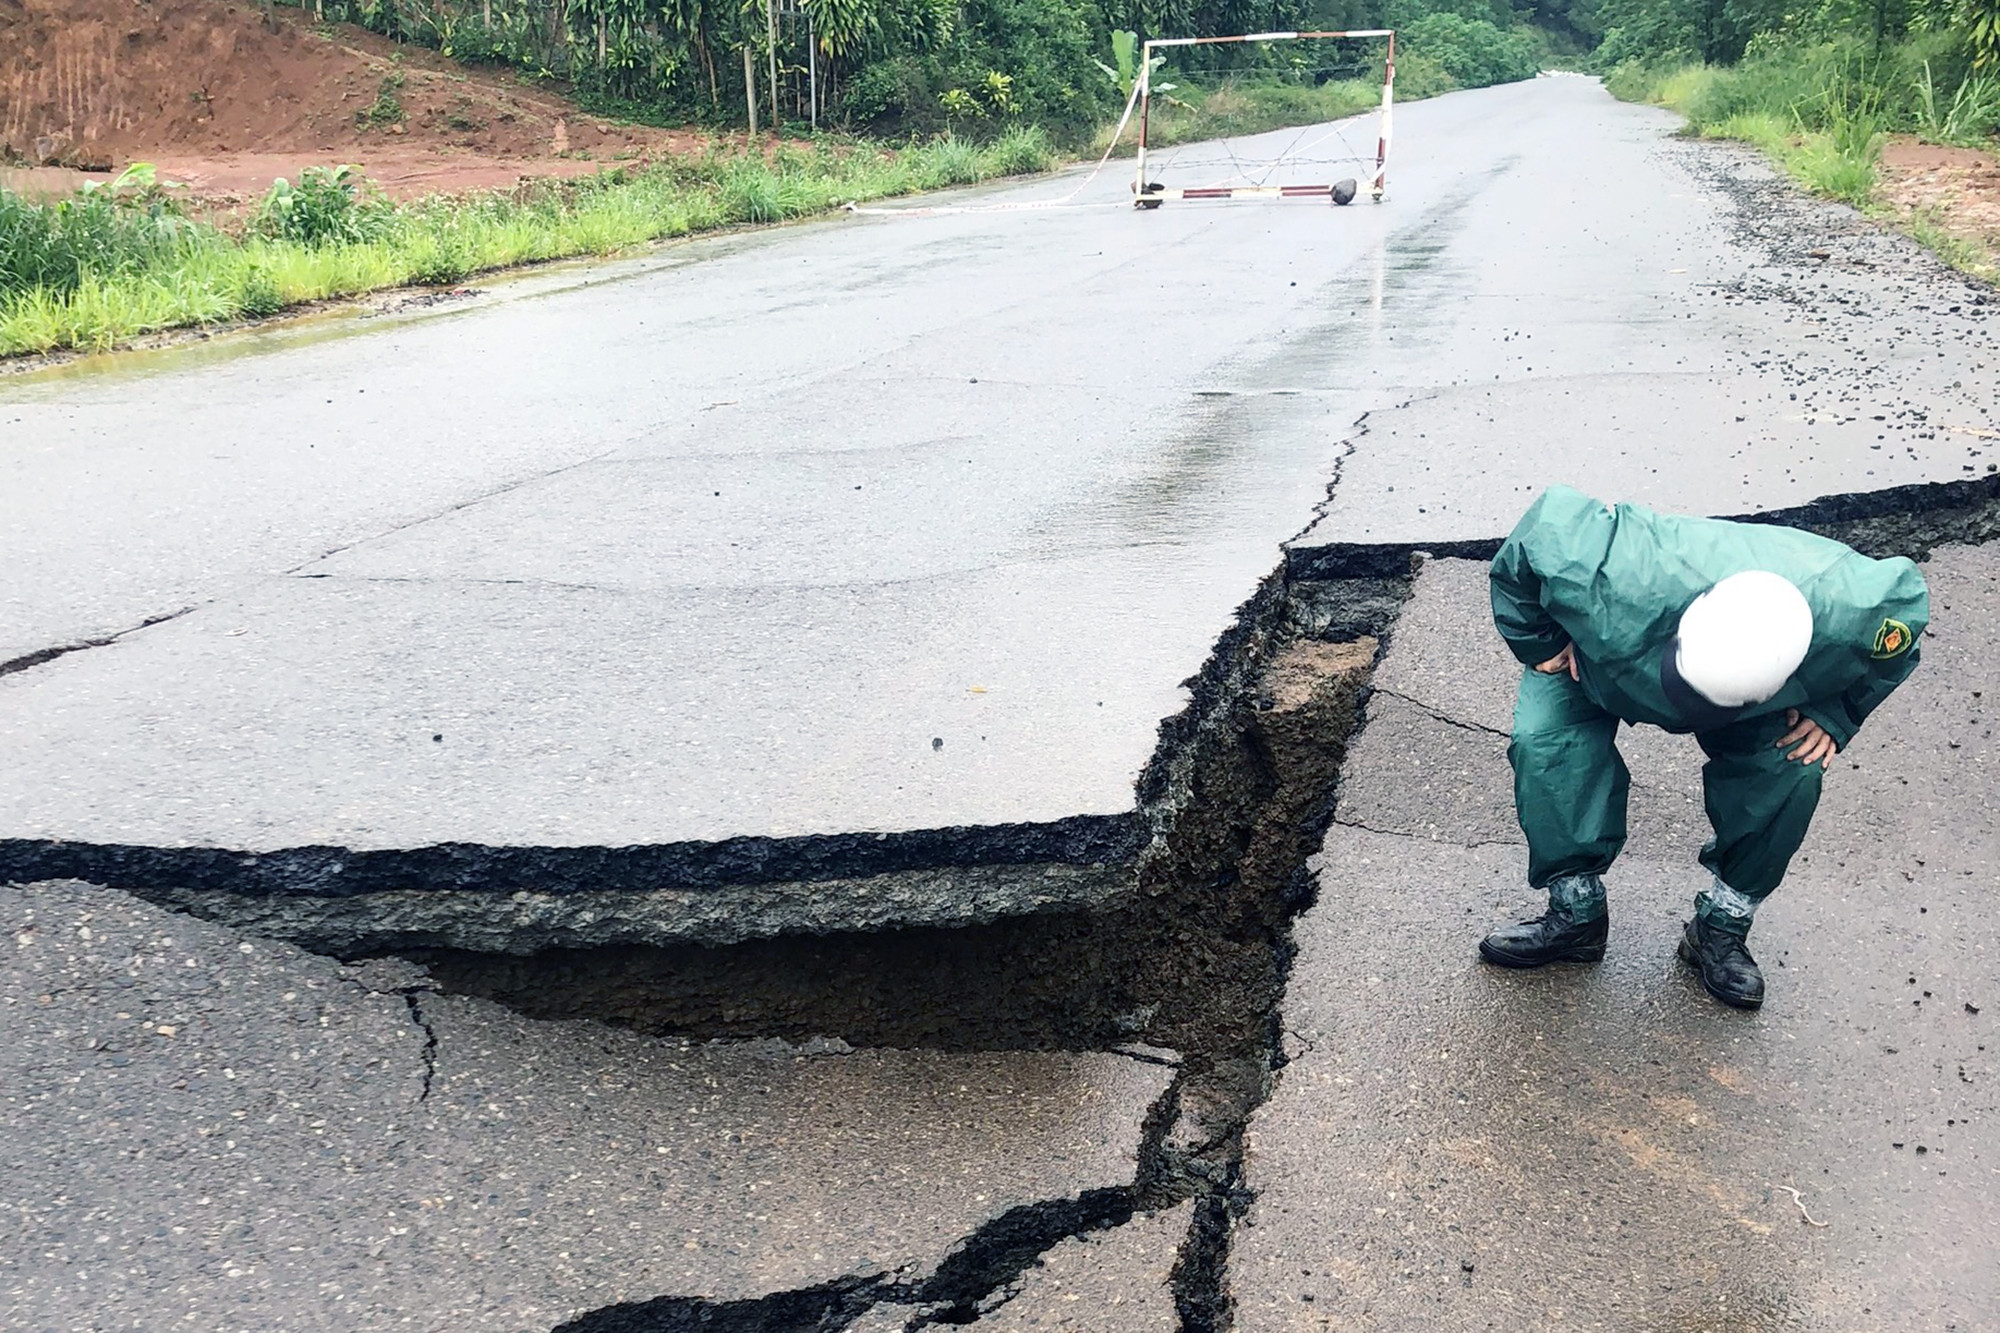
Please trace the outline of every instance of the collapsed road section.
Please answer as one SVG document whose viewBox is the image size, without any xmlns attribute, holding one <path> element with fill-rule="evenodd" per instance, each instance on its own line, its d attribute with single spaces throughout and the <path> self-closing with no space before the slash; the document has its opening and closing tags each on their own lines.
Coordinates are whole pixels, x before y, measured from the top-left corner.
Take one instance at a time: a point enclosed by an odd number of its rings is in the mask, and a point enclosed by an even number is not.
<svg viewBox="0 0 2000 1333">
<path fill-rule="evenodd" d="M 1295 952 L 1291 923 L 1330 878 L 1347 894 L 1368 872 L 1307 868 L 1329 823 L 1365 830 L 1385 784 L 1429 827 L 1481 828 L 1507 822 L 1459 809 L 1507 790 L 1504 781 L 1436 781 L 1430 771 L 1450 766 L 1453 747 L 1428 734 L 1415 741 L 1389 727 L 1366 788 L 1334 803 L 1351 730 L 1374 690 L 1374 668 L 1430 551 L 1416 547 L 1299 545 L 1244 615 L 1247 633 L 1227 639 L 1211 671 L 1237 688 L 1198 752 L 1185 825 L 1165 845 L 1136 907 L 964 929 L 761 942 L 724 949 L 557 951 L 526 959 L 432 950 L 418 955 L 438 980 L 546 1017 L 581 1012 L 650 1031 L 712 1035 L 840 1033 L 855 1043 L 960 1047 L 1154 1044 L 1178 1052 L 1179 1076 L 1151 1117 L 1153 1133 L 1132 1197 L 1141 1206 L 1192 1205 L 1189 1229 L 1171 1276 L 1181 1330 L 1198 1333 L 1232 1326 L 1237 1300 L 1229 1282 L 1231 1238 L 1258 1191 L 1244 1173 L 1245 1128 L 1285 1067 L 1314 1041 L 1288 1029 L 1282 997 Z M 1875 555 L 1929 560 L 1937 548 L 1976 546 L 2000 536 L 2000 478 L 1831 496 L 1743 519 L 1810 529 Z M 1439 634 L 1487 643 L 1482 604 L 1457 607 L 1458 626 L 1428 625 L 1419 671 L 1448 671 Z M 1435 726 L 1486 731 L 1488 749 L 1504 744 L 1504 712 L 1486 724 L 1436 717 Z M 1498 537 L 1448 548 L 1457 557 L 1490 557 Z M 1267 1309 L 1273 1288 L 1261 1272 L 1249 1289 Z M 1370 932 L 1329 905 L 1337 932 Z M 700 1327 L 669 1322 L 603 1325 L 607 1329 Z M 1221 670 L 1230 653 L 1261 668 Z"/>
<path fill-rule="evenodd" d="M 1415 549 L 1300 547 L 1249 603 L 1197 683 L 1191 710 L 1167 728 L 1160 793 L 1176 803 L 1129 902 L 964 927 L 798 935 L 726 945 L 561 946 L 514 955 L 403 941 L 396 958 L 338 964 L 71 884 L 27 889 L 9 924 L 50 966 L 15 981 L 9 999 L 70 1015 L 58 1037 L 84 1040 L 92 1071 L 68 1097 L 12 1110 L 20 1132 L 59 1108 L 138 1132 L 130 1162 L 94 1165 L 62 1204 L 40 1206 L 43 1264 L 25 1287 L 48 1299 L 78 1208 L 113 1215 L 101 1192 L 158 1169 L 222 1196 L 202 1175 L 323 1141 L 306 1192 L 347 1189 L 313 1174 L 418 1170 L 419 1180 L 387 1208 L 370 1266 L 385 1275 L 441 1246 L 506 1253 L 531 1241 L 561 1258 L 476 1298 L 455 1290 L 450 1260 L 419 1285 L 426 1301 L 508 1300 L 573 1333 L 906 1328 L 974 1323 L 1000 1328 L 1080 1294 L 1098 1303 L 1086 1328 L 1230 1328 L 1242 1304 L 1270 1308 L 1269 1243 L 1259 1239 L 1250 1268 L 1231 1268 L 1236 1231 L 1267 1183 L 1245 1169 L 1246 1129 L 1289 1063 L 1334 1040 L 1309 1000 L 1282 1000 L 1294 953 L 1292 921 L 1316 896 L 1308 863 L 1331 819 L 1348 831 L 1378 825 L 1379 780 L 1333 803 L 1346 744 L 1412 583 Z M 185 1035 L 229 1049 L 231 987 L 309 997 L 296 1016 L 252 1045 L 310 1048 L 318 1064 L 401 1064 L 406 1085 L 330 1139 L 324 1086 L 230 1088 L 251 1099 L 196 1126 L 193 1152 L 160 1119 L 160 1108 L 237 1081 L 234 1070 L 165 1050 Z M 1882 552 L 1928 557 L 1934 545 L 1989 540 L 2000 520 L 2000 482 L 1980 481 L 1827 499 L 1779 516 Z M 265 1254 L 301 1203 L 237 1188 L 235 1243 Z M 394 1309 L 409 1275 L 333 1288 Z M 1427 810 L 1454 828 L 1453 800 L 1478 797 L 1483 781 Z M 296 1285 L 313 1265 L 287 1257 L 265 1261 Z M 152 1108 L 119 1081 L 153 1077 Z M 919 1181 L 948 1192 L 911 1207 Z M 867 1047 L 929 1048 L 907 1058 Z M 663 1266 L 678 1235 L 687 1259 Z M 801 1196 L 801 1170 L 823 1182 Z"/>
<path fill-rule="evenodd" d="M 1161 726 L 1159 746 L 1138 780 L 1136 813 L 1020 825 L 638 847 L 498 847 L 450 844 L 399 851 L 312 847 L 253 852 L 17 838 L 0 840 L 0 876 L 13 880 L 77 879 L 122 888 L 184 911 L 344 958 L 419 950 L 442 967 L 463 956 L 497 980 L 520 958 L 546 995 L 552 958 L 585 956 L 575 986 L 654 995 L 679 1029 L 706 1012 L 705 1034 L 823 1032 L 831 975 L 854 1003 L 880 1009 L 867 1039 L 889 1045 L 946 1041 L 926 1012 L 965 1013 L 945 996 L 952 976 L 1020 931 L 966 931 L 1005 919 L 1107 921 L 1109 938 L 1148 942 L 1127 952 L 1142 960 L 1157 953 L 1144 922 L 1212 908 L 1222 883 L 1262 878 L 1250 901 L 1290 873 L 1262 863 L 1297 864 L 1290 843 L 1271 855 L 1254 846 L 1260 821 L 1304 828 L 1339 758 L 1341 738 L 1380 636 L 1406 596 L 1411 552 L 1485 559 L 1498 537 L 1421 544 L 1296 542 L 1187 686 L 1191 702 Z M 2000 475 L 1842 495 L 1737 518 L 1808 528 L 1877 555 L 1992 539 Z M 1062 1043 L 1091 1043 L 1150 1027 L 1140 1017 L 1165 1003 L 1144 978 L 1106 989 L 1104 1002 L 1078 1009 L 1063 980 L 1109 946 L 1075 939 L 1068 928 L 1028 941 L 1005 969 L 1018 996 L 1048 995 L 1035 1027 Z M 933 930 L 938 974 L 919 983 L 939 996 L 932 1005 L 856 986 L 857 951 L 843 947 L 838 967 L 815 957 L 816 939 L 872 936 L 893 961 L 920 927 Z M 745 994 L 742 968 L 753 957 L 766 975 L 794 977 L 794 1000 Z M 957 1035 L 970 1045 L 1019 1041 L 998 1029 Z M 1124 970 L 1098 961 L 1083 970 L 1100 979 Z M 618 981 L 605 971 L 611 958 L 630 959 Z M 1211 920 L 1208 936 L 1239 934 Z M 1017 1018 L 990 1010 L 995 1025 Z"/>
<path fill-rule="evenodd" d="M 112 1196 L 157 1170 L 177 1178 L 151 1237 L 117 1226 L 122 1253 L 176 1253 L 175 1299 L 209 1309 L 167 1216 L 224 1199 L 233 1273 L 260 1275 L 264 1301 L 306 1288 L 372 1313 L 409 1306 L 540 1315 L 571 1330 L 791 1329 L 967 1323 L 1034 1304 L 1034 1284 L 1072 1264 L 1071 1284 L 1099 1282 L 1148 1327 L 1218 1328 L 1227 1320 L 1218 1264 L 1241 1193 L 1236 1175 L 1242 1117 L 1269 1085 L 1287 920 L 1308 891 L 1302 868 L 1330 811 L 1332 778 L 1377 649 L 1380 580 L 1351 607 L 1331 589 L 1300 602 L 1280 570 L 1246 606 L 1168 731 L 1149 794 L 1172 807 L 1122 903 L 977 926 L 699 946 L 561 947 L 516 957 L 397 941 L 407 958 L 342 965 L 67 881 L 17 859 L 75 851 L 11 847 L 8 879 L 41 879 L 8 900 L 29 966 L 11 979 L 9 1002 L 41 1007 L 54 1048 L 24 1048 L 30 1066 L 79 1038 L 94 1057 L 79 1086 L 10 1109 L 12 1137 L 39 1143 L 43 1118 L 107 1119 L 134 1136 L 130 1158 L 89 1162 L 66 1194 L 30 1208 L 39 1257 L 16 1290 L 46 1304 L 83 1277 L 71 1232 L 121 1211 Z M 316 1276 L 354 1261 L 351 1250 L 297 1244 L 301 1216 L 387 1174 L 401 1181 L 358 1277 Z M 254 1038 L 229 1011 L 231 989 L 261 997 L 282 988 L 284 1020 Z M 79 1163 L 58 1136 L 24 1164 L 24 1178 L 64 1179 Z M 402 1066 L 402 1079 L 365 1078 L 360 1107 L 320 1079 L 381 1062 Z M 677 979 L 688 971 L 715 988 L 728 1012 L 696 1012 Z M 556 1021 L 581 1015 L 677 1037 L 666 1041 Z M 153 1295 L 127 1289 L 93 1297 L 99 1308 L 142 1310 Z M 829 971 L 801 986 L 787 950 L 818 953 Z M 688 1037 L 754 1032 L 811 1037 L 691 1046 Z M 199 1104 L 192 1145 L 166 1118 Z M 247 1041 L 269 1059 L 198 1054 Z M 482 1265 L 526 1244 L 501 1282 Z M 197 886 L 173 900 L 216 916 Z M 932 1055 L 855 1051 L 855 1046 L 932 1048 Z M 269 1067 L 241 1090 L 235 1063 Z M 281 1046 L 311 1062 L 289 1080 Z M 230 1171 L 248 1170 L 250 1186 L 223 1188 Z M 528 1018 L 473 997 L 495 994 Z"/>
<path fill-rule="evenodd" d="M 1989 531 L 1991 398 L 1967 372 L 1992 346 L 1987 297 L 1849 218 L 1729 192 L 1651 110 L 1615 106 L 1577 80 L 1412 107 L 1445 155 L 1344 232 L 1299 212 L 1205 214 L 1192 231 L 1105 231 L 1096 212 L 947 218 L 920 236 L 863 225 L 717 243 L 707 263 L 638 269 L 600 289 L 478 304 L 367 337 L 180 363 L 174 373 L 9 384 L 9 415 L 38 445 L 0 501 L 9 613 L 1 630 L 0 857 L 14 957 L 5 995 L 29 1037 L 8 1047 L 7 1136 L 21 1238 L 0 1295 L 33 1316 L 83 1303 L 109 1323 L 507 1326 L 595 1330 L 1053 1323 L 1065 1307 L 1129 1311 L 1133 1328 L 1216 1329 L 1277 1288 L 1285 1246 L 1248 1290 L 1231 1256 L 1260 1181 L 1245 1169 L 1246 1121 L 1285 1061 L 1310 1055 L 1279 1002 L 1346 738 L 1410 590 L 1413 552 L 1481 555 L 1549 479 L 1685 511 L 1747 515 L 1817 494 L 1976 479 L 1802 517 L 1881 551 L 1930 539 L 1917 511 L 1962 510 L 1961 535 Z M 1144 305 L 1109 358 L 1104 313 Z M 1760 166 L 1720 156 L 1722 175 L 1771 184 Z M 1273 547 L 1318 515 L 1275 573 Z M 441 403 L 438 382 L 487 389 Z"/>
</svg>

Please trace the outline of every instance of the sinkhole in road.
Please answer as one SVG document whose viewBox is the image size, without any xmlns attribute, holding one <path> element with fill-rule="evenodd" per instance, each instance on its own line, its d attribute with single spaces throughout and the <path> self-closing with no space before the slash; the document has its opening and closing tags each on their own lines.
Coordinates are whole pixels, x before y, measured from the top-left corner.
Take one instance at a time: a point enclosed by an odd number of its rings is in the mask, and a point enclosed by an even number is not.
<svg viewBox="0 0 2000 1333">
<path fill-rule="evenodd" d="M 445 987 L 486 996 L 537 1017 L 591 1017 L 652 1031 L 711 1037 L 839 1037 L 855 1044 L 977 1049 L 1108 1049 L 1173 1062 L 1177 1075 L 1148 1115 L 1134 1184 L 1014 1209 L 962 1239 L 938 1272 L 917 1283 L 862 1278 L 724 1304 L 676 1295 L 604 1308 L 561 1325 L 563 1333 L 768 1333 L 846 1328 L 877 1307 L 893 1307 L 904 1328 L 971 1324 L 1007 1298 L 1025 1271 L 1058 1242 L 1126 1223 L 1138 1212 L 1193 1201 L 1192 1219 L 1170 1279 L 1182 1333 L 1212 1333 L 1233 1323 L 1226 1264 L 1232 1231 L 1253 1198 L 1242 1176 L 1243 1130 L 1287 1060 L 1280 1003 L 1292 952 L 1290 923 L 1315 897 L 1311 858 L 1334 811 L 1341 760 L 1362 715 L 1372 673 L 1425 555 L 1488 559 L 1498 539 L 1450 543 L 1300 547 L 1258 588 L 1194 685 L 1195 703 L 1165 731 L 1152 797 L 1170 799 L 1177 816 L 1155 855 L 1142 862 L 1137 893 L 1102 910 L 1016 918 L 982 926 L 766 939 L 716 949 L 690 945 L 551 950 L 527 957 L 444 949 L 404 950 Z M 2000 477 L 1822 498 L 1800 507 L 1738 518 L 1816 530 L 1872 555 L 1926 556 L 1938 544 L 1978 544 L 2000 537 Z"/>
</svg>

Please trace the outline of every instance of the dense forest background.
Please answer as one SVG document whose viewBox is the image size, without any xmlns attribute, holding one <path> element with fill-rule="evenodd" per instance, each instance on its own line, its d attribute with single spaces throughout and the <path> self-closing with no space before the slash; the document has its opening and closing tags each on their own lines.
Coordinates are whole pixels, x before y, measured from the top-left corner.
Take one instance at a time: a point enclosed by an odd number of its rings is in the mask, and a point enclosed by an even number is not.
<svg viewBox="0 0 2000 1333">
<path fill-rule="evenodd" d="M 311 9 L 327 20 L 357 23 L 395 39 L 438 48 L 469 64 L 503 64 L 570 84 L 588 105 L 646 120 L 741 124 L 746 116 L 746 82 L 753 83 L 761 119 L 921 137 L 945 131 L 988 138 L 1011 123 L 1032 122 L 1063 138 L 1088 137 L 1121 110 L 1131 71 L 1115 62 L 1112 33 L 1127 29 L 1143 38 L 1281 30 L 1394 26 L 1402 31 L 1400 72 L 1417 95 L 1532 76 L 1552 54 L 1579 55 L 1595 40 L 1595 20 L 1571 17 L 1556 0 L 1394 0 L 769 0 L 506 0 L 275 0 Z M 1380 80 L 1380 52 L 1318 43 L 1197 51 L 1173 62 L 1171 77 L 1204 89 L 1225 78 L 1314 85 L 1347 78 Z"/>
<path fill-rule="evenodd" d="M 1399 31 L 1399 81 L 1411 96 L 1524 78 L 1549 65 L 1622 74 L 1625 94 L 1660 97 L 1664 70 L 1761 64 L 1812 76 L 1788 81 L 1778 101 L 1845 101 L 1885 125 L 1950 120 L 1959 137 L 1990 134 L 2000 119 L 2000 0 L 265 0 L 308 8 L 325 20 L 355 22 L 395 39 L 437 48 L 469 64 L 501 64 L 566 84 L 595 109 L 656 122 L 743 123 L 754 100 L 761 121 L 897 135 L 990 138 L 1012 125 L 1034 124 L 1062 139 L 1085 139 L 1119 111 L 1133 71 L 1114 62 L 1113 33 L 1124 29 L 1145 37 L 1390 26 Z M 1204 93 L 1222 84 L 1321 83 L 1374 77 L 1368 52 L 1321 43 L 1179 52 L 1162 77 Z M 1791 110 L 1807 129 L 1827 120 L 1824 106 Z"/>
</svg>

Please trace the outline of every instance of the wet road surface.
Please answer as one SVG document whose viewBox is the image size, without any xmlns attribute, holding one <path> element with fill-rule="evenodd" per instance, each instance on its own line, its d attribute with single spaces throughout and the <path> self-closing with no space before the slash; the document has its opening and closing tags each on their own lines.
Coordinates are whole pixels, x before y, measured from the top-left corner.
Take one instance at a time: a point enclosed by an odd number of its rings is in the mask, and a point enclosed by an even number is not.
<svg viewBox="0 0 2000 1333">
<path fill-rule="evenodd" d="M 1991 445 L 1935 426 L 1992 424 L 1968 362 L 1994 361 L 1982 309 L 1912 309 L 1879 281 L 1873 307 L 1838 322 L 1768 291 L 1769 249 L 1653 110 L 1615 105 L 1589 80 L 1553 79 L 1402 107 L 1394 196 L 1389 205 L 1068 210 L 838 221 L 700 243 L 605 280 L 295 343 L 262 339 L 0 383 L 6 433 L 0 659 L 125 632 L 117 641 L 0 678 L 0 837 L 228 848 L 666 844 L 1126 816 L 1158 731 L 1236 607 L 1343 478 L 1316 540 L 1494 535 L 1550 479 L 1698 512 L 1774 507 L 1820 492 L 1962 476 Z M 1113 171 L 1083 197 L 1115 205 L 1126 185 Z M 1002 201 L 1059 194 L 1044 182 L 993 193 Z M 1352 447 L 1357 419 L 1406 402 Z M 1907 401 L 1920 417 L 1874 423 Z"/>
<path fill-rule="evenodd" d="M 857 1275 L 918 1287 L 964 1239 L 1011 1210 L 1131 1185 L 1145 1114 L 1171 1078 L 1169 1068 L 1117 1054 L 852 1052 L 842 1042 L 701 1044 L 643 1039 L 593 1023 L 533 1023 L 483 1001 L 438 995 L 415 968 L 392 962 L 353 967 L 179 916 L 90 885 L 47 884 L 0 892 L 7 950 L 0 1009 L 14 1034 L 0 1052 L 0 1144 L 5 1144 L 7 1239 L 0 1251 L 0 1327 L 374 1330 L 380 1327 L 548 1329 L 589 1309 L 678 1293 L 736 1301 Z"/>
<path fill-rule="evenodd" d="M 1665 141 L 1666 118 L 1569 79 L 1403 107 L 1391 204 L 861 218 L 723 239 L 372 325 L 316 326 L 0 383 L 0 662 L 122 634 L 0 677 L 0 841 L 394 850 L 448 839 L 583 847 L 902 831 L 1143 813 L 1132 783 L 1234 611 L 1282 554 L 1498 535 L 1545 481 L 1718 514 L 1789 505 L 1822 493 L 1985 475 L 1993 328 L 1972 289 L 1838 210 L 1794 203 L 1736 153 Z M 1993 570 L 1984 549 L 1937 554 L 1938 647 L 1858 741 L 1797 872 L 1758 926 L 1773 1000 L 1754 1018 L 1713 1007 L 1667 955 L 1700 832 L 1690 755 L 1637 741 L 1633 844 L 1614 884 L 1614 957 L 1594 972 L 1498 977 L 1472 963 L 1476 936 L 1525 900 L 1501 754 L 1509 683 L 1467 567 L 1434 564 L 1396 628 L 1323 859 L 1284 1018 L 1292 1061 L 1254 1125 L 1242 1183 L 1257 1196 L 1223 1272 L 1241 1327 L 1980 1327 L 1992 1322 L 1992 1179 L 1993 795 L 1980 672 L 1995 647 Z M 81 884 L 5 888 L 6 1200 L 19 1224 L 0 1252 L 0 1314 L 20 1324 L 542 1328 L 623 1301 L 811 1296 L 872 1333 L 946 1305 L 997 1328 L 1174 1328 L 1166 1273 L 1187 1205 L 1121 1218 L 1169 1129 L 1175 1052 L 899 1054 L 818 1044 L 707 1047 L 524 1018 L 386 963 L 354 968 Z M 1105 892 L 1087 856 L 1044 852 L 1079 888 L 1022 887 L 1007 911 Z M 1068 187 L 1039 182 L 980 195 L 1036 199 Z"/>
</svg>

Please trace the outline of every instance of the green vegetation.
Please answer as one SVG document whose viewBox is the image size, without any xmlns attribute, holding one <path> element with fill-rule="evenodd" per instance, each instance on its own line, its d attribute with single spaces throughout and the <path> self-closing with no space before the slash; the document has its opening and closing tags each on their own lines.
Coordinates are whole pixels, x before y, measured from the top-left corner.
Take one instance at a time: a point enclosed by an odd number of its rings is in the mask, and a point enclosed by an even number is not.
<svg viewBox="0 0 2000 1333">
<path fill-rule="evenodd" d="M 1578 51 L 1595 30 L 1577 16 L 1598 0 L 1223 0 L 1195 5 L 1189 0 L 797 0 L 793 4 L 696 0 L 279 0 L 474 64 L 506 64 L 533 78 L 562 81 L 592 110 L 656 124 L 743 125 L 753 94 L 761 123 L 837 128 L 908 140 L 945 134 L 986 141 L 1019 124 L 1038 124 L 1059 143 L 1081 145 L 1118 113 L 1134 79 L 1137 43 L 1146 38 L 1226 35 L 1260 31 L 1394 26 L 1405 34 L 1407 52 L 1429 62 L 1435 88 L 1472 87 L 1534 75 L 1549 50 Z M 1175 51 L 1161 78 L 1204 96 L 1231 82 L 1320 87 L 1330 79 L 1360 75 L 1357 65 L 1328 68 L 1329 49 L 1265 47 Z M 390 124 L 402 117 L 396 89 L 386 81 L 374 106 L 359 114 L 364 125 Z"/>
<path fill-rule="evenodd" d="M 91 186 L 53 205 L 36 205 L 0 189 L 0 296 L 39 289 L 60 296 L 75 292 L 90 274 L 105 275 L 171 266 L 187 253 L 194 232 L 159 190 L 150 167 L 134 167 L 108 185 Z"/>
<path fill-rule="evenodd" d="M 1490 17 L 1470 17 L 1448 11 L 1428 14 L 1413 20 L 1403 31 L 1403 44 L 1411 55 L 1434 62 L 1454 86 L 1472 88 L 1534 77 L 1541 67 L 1545 53 L 1544 42 L 1526 28 L 1511 25 L 1503 28 Z"/>
<path fill-rule="evenodd" d="M 518 190 L 397 205 L 367 194 L 346 168 L 309 169 L 295 185 L 279 180 L 240 234 L 185 217 L 152 181 L 150 170 L 133 170 L 119 184 L 46 205 L 0 190 L 0 355 L 55 348 L 104 348 L 151 330 L 266 315 L 290 305 L 407 284 L 449 284 L 481 271 L 570 256 L 610 254 L 639 243 L 742 223 L 771 222 L 827 210 L 839 204 L 975 182 L 992 176 L 1045 169 L 1058 160 L 1046 136 L 1034 126 L 1017 126 L 983 146 L 948 137 L 897 152 L 856 144 L 779 147 L 773 158 L 724 152 L 637 172 L 616 171 L 573 182 L 545 182 Z"/>
<path fill-rule="evenodd" d="M 1623 66 L 1607 81 L 1618 95 L 1671 107 L 1687 117 L 1691 131 L 1702 136 L 1742 140 L 1761 148 L 1816 193 L 1862 206 L 1873 197 L 1876 167 L 1888 122 L 1876 86 L 1790 61 L 1753 63 L 1731 68 L 1691 65 L 1661 70 Z"/>
<path fill-rule="evenodd" d="M 1947 102 L 1939 93 L 1930 64 L 1925 61 L 1921 79 L 1913 85 L 1914 103 L 1912 114 L 1918 133 L 1932 142 L 1948 144 L 1978 144 L 2000 126 L 2000 71 L 1976 71 L 1961 78 Z"/>
<path fill-rule="evenodd" d="M 277 0 L 475 63 L 496 63 L 563 84 L 589 108 L 655 123 L 742 125 L 754 94 L 761 124 L 837 131 L 777 147 L 774 156 L 714 151 L 701 159 L 492 194 L 395 204 L 370 193 L 350 168 L 326 166 L 277 183 L 248 217 L 220 224 L 191 217 L 145 171 L 49 205 L 0 192 L 0 355 L 52 348 L 104 348 L 150 330 L 267 315 L 292 305 L 405 284 L 450 284 L 477 272 L 570 256 L 608 254 L 639 243 L 735 224 L 775 222 L 858 201 L 1045 169 L 1068 155 L 1100 152 L 1133 84 L 1142 37 L 1387 26 L 1401 30 L 1397 96 L 1405 99 L 1534 75 L 1548 51 L 1575 48 L 1584 31 L 1568 10 L 1593 0 L 1452 0 L 1220 0 L 801 0 L 790 6 L 686 0 Z M 1380 99 L 1381 45 L 1292 43 L 1181 49 L 1155 64 L 1151 139 L 1160 145 L 1334 119 L 1369 109 Z M 391 71 L 356 120 L 363 128 L 391 129 L 405 120 L 403 71 Z M 446 120 L 455 129 L 477 124 L 462 98 Z"/>
<path fill-rule="evenodd" d="M 375 101 L 368 107 L 356 113 L 357 123 L 365 128 L 380 128 L 405 121 L 405 112 L 400 100 L 400 92 L 406 78 L 401 72 L 392 72 L 381 79 Z"/>
<path fill-rule="evenodd" d="M 1878 162 L 1886 134 L 1908 132 L 1935 143 L 1993 147 L 2000 120 L 2000 0 L 1819 0 L 1799 10 L 1757 0 L 1605 0 L 1600 14 L 1607 26 L 1596 57 L 1614 94 L 1680 110 L 1695 134 L 1753 142 L 1817 193 L 1865 206 L 1874 198 Z"/>
<path fill-rule="evenodd" d="M 1976 146 L 1988 142 L 2000 124 L 2000 74 L 1986 74 L 1936 36 L 1875 48 L 1860 42 L 1831 42 L 1804 48 L 1765 47 L 1732 66 L 1624 63 L 1613 70 L 1606 82 L 1620 97 L 1653 102 L 1682 112 L 1697 135 L 1745 140 L 1763 149 L 1815 192 L 1862 206 L 1871 201 L 1876 183 L 1876 166 L 1887 132 L 1915 133 L 1933 142 Z"/>
<path fill-rule="evenodd" d="M 316 246 L 340 243 L 363 243 L 384 238 L 396 227 L 396 210 L 384 199 L 362 196 L 354 169 L 345 165 L 331 168 L 307 167 L 295 187 L 282 177 L 275 180 L 256 213 L 252 230 L 269 239 Z"/>
</svg>

